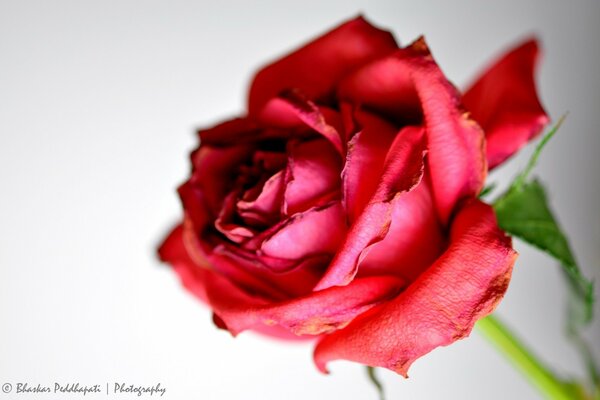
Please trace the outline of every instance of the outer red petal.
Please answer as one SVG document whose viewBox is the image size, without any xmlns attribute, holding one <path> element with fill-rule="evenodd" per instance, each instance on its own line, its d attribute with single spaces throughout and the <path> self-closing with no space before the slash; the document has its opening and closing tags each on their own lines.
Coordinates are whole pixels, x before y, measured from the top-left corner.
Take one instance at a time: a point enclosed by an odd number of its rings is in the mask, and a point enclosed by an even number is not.
<svg viewBox="0 0 600 400">
<path fill-rule="evenodd" d="M 200 266 L 190 257 L 185 245 L 185 240 L 183 234 L 184 230 L 183 226 L 179 225 L 172 230 L 158 250 L 159 257 L 162 261 L 170 263 L 180 278 L 184 287 L 207 304 L 211 305 L 207 292 L 207 283 L 216 277 L 216 273 L 206 268 Z M 270 336 L 289 340 L 306 339 L 306 337 L 300 337 L 291 333 L 280 326 L 271 326 L 264 325 L 256 327 L 255 331 Z M 217 315 L 213 315 L 213 320 L 218 327 L 225 329 L 227 328 L 221 319 Z M 231 288 L 236 293 L 240 291 L 237 287 L 232 285 Z M 264 303 L 264 301 L 254 300 L 257 303 Z"/>
<path fill-rule="evenodd" d="M 484 149 L 484 135 L 479 125 L 468 117 L 461 107 L 459 94 L 443 74 L 433 59 L 423 38 L 399 52 L 398 60 L 409 71 L 422 106 L 427 135 L 429 172 L 431 177 L 434 197 L 442 222 L 447 223 L 458 202 L 464 198 L 476 196 L 483 187 L 487 171 Z"/>
<path fill-rule="evenodd" d="M 284 302 L 274 303 L 265 303 L 236 289 L 229 281 L 215 274 L 206 277 L 206 293 L 215 312 L 225 323 L 229 331 L 235 335 L 244 330 L 267 325 L 278 325 L 298 335 L 317 335 L 331 331 L 347 325 L 352 319 L 393 296 L 402 288 L 403 282 L 398 278 L 386 276 L 357 279 L 347 286 L 341 287 L 336 287 L 310 294 Z"/>
<path fill-rule="evenodd" d="M 189 267 L 195 264 L 186 251 L 183 239 L 183 226 L 179 225 L 171 231 L 158 250 L 158 254 L 161 261 L 169 263 L 178 272 L 181 277 L 183 285 L 193 294 L 205 302 L 209 302 L 203 282 L 198 280 L 190 279 L 190 275 L 187 271 Z"/>
<path fill-rule="evenodd" d="M 201 129 L 197 132 L 202 146 L 210 145 L 214 147 L 229 147 L 236 146 L 249 147 L 261 140 L 276 139 L 287 139 L 294 133 L 287 129 L 277 129 L 279 126 L 266 125 L 267 129 L 255 119 L 249 118 L 234 118 L 234 119 L 222 122 L 212 127 Z"/>
<path fill-rule="evenodd" d="M 443 255 L 399 296 L 356 319 L 345 328 L 324 337 L 315 350 L 315 361 L 319 369 L 325 373 L 327 362 L 337 359 L 351 360 L 368 365 L 385 367 L 406 376 L 408 368 L 415 360 L 439 346 L 447 345 L 468 335 L 477 320 L 492 312 L 504 294 L 508 285 L 516 254 L 512 248 L 510 239 L 498 228 L 493 209 L 489 206 L 477 200 L 472 200 L 459 211 L 451 227 L 450 245 Z"/>
<path fill-rule="evenodd" d="M 468 118 L 468 113 L 461 108 L 460 95 L 446 78 L 433 59 L 424 40 L 420 39 L 408 47 L 366 65 L 346 77 L 340 84 L 337 95 L 343 100 L 364 105 L 379 112 L 394 121 L 406 124 L 424 123 L 426 130 L 428 146 L 428 160 L 436 207 L 444 224 L 448 221 L 456 205 L 461 199 L 477 195 L 483 186 L 487 170 L 484 149 L 484 134 L 476 122 Z"/>
<path fill-rule="evenodd" d="M 231 178 L 239 169 L 239 165 L 250 159 L 254 148 L 251 146 L 243 146 L 239 145 L 228 147 L 214 147 L 206 145 L 201 145 L 197 150 L 192 153 L 192 158 L 193 168 L 192 175 L 185 185 L 190 187 L 190 189 L 201 192 L 213 218 L 216 218 L 221 210 L 223 202 L 227 194 L 231 189 Z M 186 211 L 188 206 L 193 207 L 193 203 L 191 200 L 189 204 L 184 204 Z"/>
<path fill-rule="evenodd" d="M 395 54 L 374 61 L 362 67 L 342 80 L 338 88 L 338 97 L 344 101 L 348 101 L 353 104 L 367 107 L 377 111 L 393 121 L 397 121 L 403 124 L 421 122 L 421 112 L 419 100 L 408 68 L 397 61 Z"/>
<path fill-rule="evenodd" d="M 282 327 L 296 335 L 318 335 L 346 325 L 354 318 L 393 296 L 402 289 L 403 281 L 395 277 L 386 276 L 363 278 L 353 281 L 351 285 L 339 287 L 305 295 L 288 301 L 272 302 L 251 295 L 243 291 L 226 278 L 209 269 L 200 267 L 189 257 L 184 244 L 183 228 L 179 225 L 171 233 L 159 249 L 159 257 L 173 266 L 186 288 L 209 304 L 218 317 L 216 321 L 235 335 L 247 328 L 282 336 L 280 331 L 272 328 Z"/>
<path fill-rule="evenodd" d="M 464 95 L 463 102 L 467 109 L 472 113 L 472 117 L 481 125 L 486 133 L 487 147 L 487 156 L 489 167 L 493 168 L 512 155 L 530 140 L 539 134 L 549 119 L 538 99 L 535 82 L 535 72 L 539 51 L 537 41 L 529 40 L 509 52 L 484 72 Z"/>
<path fill-rule="evenodd" d="M 343 76 L 357 67 L 369 61 L 393 51 L 397 46 L 391 34 L 374 27 L 362 18 L 358 17 L 338 27 L 283 58 L 264 68 L 258 72 L 253 81 L 250 89 L 248 106 L 250 115 L 257 114 L 268 100 L 280 94 L 284 89 L 298 89 L 312 100 L 325 100 L 332 95 L 336 85 Z"/>
<path fill-rule="evenodd" d="M 199 130 L 198 132 L 202 145 L 226 146 L 230 146 L 235 143 L 235 144 L 248 141 L 248 139 L 253 140 L 255 136 L 260 134 L 260 130 L 256 122 L 247 118 L 234 118 L 234 119 L 222 122 L 209 128 Z"/>
</svg>

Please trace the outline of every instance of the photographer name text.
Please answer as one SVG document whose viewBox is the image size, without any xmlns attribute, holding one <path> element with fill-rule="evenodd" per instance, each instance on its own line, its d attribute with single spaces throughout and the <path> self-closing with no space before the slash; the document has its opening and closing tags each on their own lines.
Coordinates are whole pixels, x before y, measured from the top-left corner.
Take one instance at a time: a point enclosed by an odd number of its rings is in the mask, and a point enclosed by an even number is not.
<svg viewBox="0 0 600 400">
<path fill-rule="evenodd" d="M 28 382 L 17 382 L 13 383 L 7 382 L 2 385 L 2 393 L 7 394 L 47 394 L 51 393 L 72 394 L 86 396 L 95 394 L 116 395 L 131 395 L 139 397 L 146 396 L 153 396 L 162 397 L 166 392 L 166 388 L 159 383 L 152 385 L 141 385 L 122 382 L 118 382 L 89 385 L 85 385 L 78 382 L 63 383 L 55 382 L 51 385 L 37 383 L 33 384 Z"/>
</svg>

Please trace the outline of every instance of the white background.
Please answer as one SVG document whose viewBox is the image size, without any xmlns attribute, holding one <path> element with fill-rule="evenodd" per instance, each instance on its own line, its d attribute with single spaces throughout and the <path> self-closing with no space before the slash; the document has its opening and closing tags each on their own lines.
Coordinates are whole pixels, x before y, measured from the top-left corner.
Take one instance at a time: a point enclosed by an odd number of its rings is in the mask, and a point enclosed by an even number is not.
<svg viewBox="0 0 600 400">
<path fill-rule="evenodd" d="M 409 1 L 262 2 L 142 1 L 0 1 L 0 382 L 52 385 L 55 381 L 88 384 L 120 382 L 167 386 L 167 399 L 376 399 L 361 367 L 345 362 L 333 363 L 330 377 L 318 373 L 312 363 L 310 346 L 290 345 L 244 334 L 235 339 L 213 327 L 208 310 L 182 289 L 174 273 L 157 261 L 153 250 L 182 212 L 174 188 L 188 176 L 188 153 L 195 145 L 194 129 L 242 112 L 248 80 L 257 67 L 360 12 L 377 24 L 390 29 L 404 45 L 425 33 L 434 55 L 449 77 L 460 86 L 504 48 L 532 32 L 541 38 L 546 51 L 539 77 L 541 96 L 553 119 L 569 110 L 565 125 L 543 155 L 537 172 L 550 188 L 552 202 L 587 275 L 600 280 L 600 219 L 599 215 L 600 127 L 600 3 L 596 1 Z M 414 364 L 408 381 L 388 371 L 380 371 L 391 399 L 520 399 L 537 398 L 537 394 L 476 332 L 469 339 L 435 351 Z M 516 243 L 522 254 L 516 266 L 513 280 L 499 312 L 535 350 L 563 374 L 581 373 L 580 361 L 561 335 L 566 292 L 558 268 L 549 258 Z M 525 162 L 530 148 L 491 179 L 507 181 Z M 0 399 L 82 398 L 75 395 L 0 395 Z M 598 322 L 590 332 L 597 358 L 600 354 Z"/>
</svg>

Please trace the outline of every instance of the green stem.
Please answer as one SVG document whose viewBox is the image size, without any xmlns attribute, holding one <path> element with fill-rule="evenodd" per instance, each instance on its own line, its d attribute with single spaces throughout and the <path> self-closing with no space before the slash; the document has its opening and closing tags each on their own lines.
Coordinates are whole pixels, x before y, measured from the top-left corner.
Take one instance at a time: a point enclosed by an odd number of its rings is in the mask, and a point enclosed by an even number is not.
<svg viewBox="0 0 600 400">
<path fill-rule="evenodd" d="M 366 366 L 367 374 L 369 378 L 369 379 L 376 389 L 378 393 L 379 397 L 380 400 L 385 400 L 385 396 L 384 389 L 383 385 L 376 375 L 375 368 L 370 366 Z"/>
<path fill-rule="evenodd" d="M 478 321 L 477 327 L 526 377 L 535 386 L 544 394 L 546 398 L 554 400 L 569 400 L 573 398 L 570 390 L 522 344 L 506 326 L 494 316 L 490 315 Z"/>
</svg>

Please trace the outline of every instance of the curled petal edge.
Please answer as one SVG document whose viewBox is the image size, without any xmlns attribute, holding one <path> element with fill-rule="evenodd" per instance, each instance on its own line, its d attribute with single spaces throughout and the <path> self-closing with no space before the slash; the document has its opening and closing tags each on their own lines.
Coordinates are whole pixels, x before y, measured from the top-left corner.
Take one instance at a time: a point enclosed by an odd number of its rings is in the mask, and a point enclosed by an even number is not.
<svg viewBox="0 0 600 400">
<path fill-rule="evenodd" d="M 505 236 L 497 225 L 493 208 L 477 200 L 472 200 L 461 209 L 452 224 L 450 245 L 444 254 L 428 269 L 394 299 L 360 316 L 346 327 L 323 338 L 315 347 L 314 360 L 320 371 L 327 373 L 326 364 L 332 360 L 343 359 L 358 362 L 366 365 L 384 367 L 407 377 L 409 367 L 414 361 L 437 347 L 447 345 L 468 336 L 477 320 L 492 312 L 506 291 L 517 254 L 512 248 L 510 238 Z"/>
</svg>

